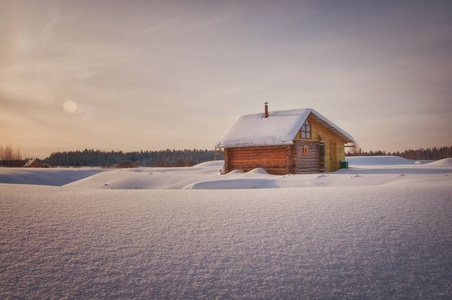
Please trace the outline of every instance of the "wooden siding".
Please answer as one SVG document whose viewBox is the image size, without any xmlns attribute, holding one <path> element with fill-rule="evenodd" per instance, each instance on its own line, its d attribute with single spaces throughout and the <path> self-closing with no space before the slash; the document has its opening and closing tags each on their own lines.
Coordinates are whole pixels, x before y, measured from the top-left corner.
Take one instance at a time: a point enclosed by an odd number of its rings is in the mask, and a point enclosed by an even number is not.
<svg viewBox="0 0 452 300">
<path fill-rule="evenodd" d="M 312 142 L 301 140 L 295 141 L 295 145 L 296 153 L 295 151 L 296 169 L 296 173 L 299 174 L 313 173 L 317 173 L 321 171 L 321 159 L 320 155 L 319 142 Z M 306 154 L 303 147 L 307 147 L 307 152 Z"/>
<path fill-rule="evenodd" d="M 294 160 L 295 153 L 293 144 L 288 146 L 273 146 L 251 147 L 229 148 L 225 149 L 225 173 L 238 169 L 247 172 L 256 168 L 262 168 L 271 174 L 282 175 L 296 172 L 295 171 L 295 158 Z"/>
</svg>

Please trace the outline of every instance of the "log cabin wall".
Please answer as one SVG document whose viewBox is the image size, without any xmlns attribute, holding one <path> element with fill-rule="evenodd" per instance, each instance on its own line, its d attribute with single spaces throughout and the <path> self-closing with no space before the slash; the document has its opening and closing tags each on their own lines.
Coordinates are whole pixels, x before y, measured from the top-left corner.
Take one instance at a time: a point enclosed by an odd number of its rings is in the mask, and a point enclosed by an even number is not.
<svg viewBox="0 0 452 300">
<path fill-rule="evenodd" d="M 247 172 L 256 168 L 264 168 L 268 173 L 278 175 L 283 175 L 291 173 L 295 173 L 296 166 L 295 153 L 295 147 L 291 144 L 286 146 L 270 146 L 250 147 L 228 148 L 225 149 L 225 172 L 227 173 L 234 170 L 241 170 Z"/>
<path fill-rule="evenodd" d="M 321 172 L 321 164 L 323 160 L 323 157 L 321 158 L 319 146 L 319 142 L 312 142 L 303 140 L 295 141 L 295 146 L 296 152 L 295 156 L 296 162 L 296 171 L 295 173 L 299 174 L 303 174 L 316 173 Z"/>
</svg>

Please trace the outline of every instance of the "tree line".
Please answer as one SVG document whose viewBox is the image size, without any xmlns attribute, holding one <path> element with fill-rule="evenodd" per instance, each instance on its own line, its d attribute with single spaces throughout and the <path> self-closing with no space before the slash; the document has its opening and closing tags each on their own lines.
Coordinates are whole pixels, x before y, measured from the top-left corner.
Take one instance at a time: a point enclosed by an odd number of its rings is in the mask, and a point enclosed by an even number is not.
<svg viewBox="0 0 452 300">
<path fill-rule="evenodd" d="M 175 167 L 190 166 L 207 161 L 214 160 L 215 154 L 213 150 L 200 149 L 170 150 L 170 149 L 158 151 L 137 151 L 131 152 L 113 151 L 109 152 L 89 149 L 82 151 L 55 152 L 43 161 L 50 166 L 97 166 L 110 167 L 114 166 L 119 167 L 136 167 L 140 166 L 153 167 Z M 219 152 L 216 159 L 223 159 Z"/>
<path fill-rule="evenodd" d="M 437 160 L 445 158 L 449 158 L 452 157 L 452 147 L 445 146 L 439 148 L 435 147 L 426 149 L 422 148 L 415 150 L 406 150 L 402 152 L 396 151 L 398 152 L 394 152 L 376 151 L 368 151 L 370 152 L 363 151 L 359 148 L 353 151 L 349 151 L 345 156 L 374 156 L 389 155 L 402 157 L 406 159 L 419 160 Z"/>
</svg>

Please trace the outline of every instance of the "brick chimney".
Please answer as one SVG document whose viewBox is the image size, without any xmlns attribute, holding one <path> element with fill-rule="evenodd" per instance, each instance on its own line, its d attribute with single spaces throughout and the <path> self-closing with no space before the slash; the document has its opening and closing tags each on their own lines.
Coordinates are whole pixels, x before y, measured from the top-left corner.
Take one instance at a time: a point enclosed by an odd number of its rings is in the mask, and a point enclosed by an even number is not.
<svg viewBox="0 0 452 300">
<path fill-rule="evenodd" d="M 264 118 L 268 118 L 269 115 L 268 110 L 268 102 L 263 103 L 265 104 Z"/>
</svg>

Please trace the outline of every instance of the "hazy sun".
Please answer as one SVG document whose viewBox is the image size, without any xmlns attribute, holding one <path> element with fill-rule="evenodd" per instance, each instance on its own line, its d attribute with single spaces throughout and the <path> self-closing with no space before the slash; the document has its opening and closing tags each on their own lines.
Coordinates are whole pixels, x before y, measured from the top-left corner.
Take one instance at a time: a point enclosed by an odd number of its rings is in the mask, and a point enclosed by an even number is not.
<svg viewBox="0 0 452 300">
<path fill-rule="evenodd" d="M 76 112 L 78 107 L 76 102 L 69 100 L 64 102 L 63 107 L 64 110 L 69 113 L 74 113 Z"/>
</svg>

